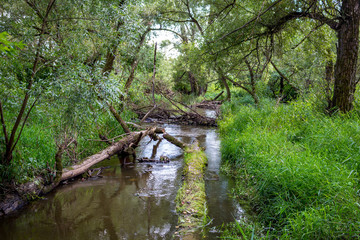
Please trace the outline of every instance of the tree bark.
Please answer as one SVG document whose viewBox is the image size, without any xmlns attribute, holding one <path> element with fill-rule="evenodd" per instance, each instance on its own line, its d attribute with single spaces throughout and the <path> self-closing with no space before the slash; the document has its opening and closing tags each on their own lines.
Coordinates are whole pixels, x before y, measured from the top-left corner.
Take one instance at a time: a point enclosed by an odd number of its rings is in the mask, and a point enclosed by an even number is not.
<svg viewBox="0 0 360 240">
<path fill-rule="evenodd" d="M 341 13 L 342 21 L 337 32 L 338 37 L 337 56 L 335 67 L 335 76 L 334 91 L 332 101 L 330 102 L 329 109 L 331 111 L 339 110 L 343 112 L 347 112 L 353 109 L 354 94 L 356 86 L 356 74 L 358 58 L 359 42 L 359 32 L 360 10 L 360 4 L 359 0 L 343 0 L 342 3 Z"/>
<path fill-rule="evenodd" d="M 63 170 L 63 172 L 60 180 L 63 181 L 77 176 L 84 173 L 92 166 L 97 163 L 109 158 L 114 155 L 122 151 L 125 151 L 131 143 L 136 142 L 143 137 L 147 135 L 148 130 L 144 131 L 138 132 L 132 133 L 128 136 L 122 139 L 118 142 L 105 149 L 98 153 L 87 158 L 79 164 Z"/>
<path fill-rule="evenodd" d="M 166 133 L 164 133 L 163 138 L 167 140 L 169 142 L 184 150 L 187 147 L 189 147 L 189 145 L 184 143 L 180 141 L 174 137 Z"/>
<path fill-rule="evenodd" d="M 217 71 L 219 75 L 220 79 L 222 83 L 225 87 L 227 93 L 227 97 L 226 97 L 225 101 L 230 101 L 231 99 L 231 92 L 229 86 L 227 82 L 227 78 L 224 73 L 222 69 L 220 68 L 218 68 Z"/>
<path fill-rule="evenodd" d="M 329 104 L 331 103 L 331 99 L 332 91 L 331 87 L 334 83 L 334 65 L 332 61 L 331 60 L 327 62 L 325 69 L 325 95 L 327 103 Z"/>
<path fill-rule="evenodd" d="M 109 103 L 107 103 L 110 111 L 118 122 L 119 122 L 123 129 L 125 133 L 131 133 L 131 132 L 126 123 L 121 117 L 120 115 L 113 106 Z"/>
<path fill-rule="evenodd" d="M 250 82 L 251 90 L 249 92 L 253 98 L 254 100 L 255 105 L 258 105 L 259 103 L 259 99 L 256 93 L 256 76 L 255 76 L 253 68 L 252 68 L 250 63 L 245 57 L 245 62 L 248 68 L 250 76 Z"/>
<path fill-rule="evenodd" d="M 190 70 L 188 73 L 188 76 L 191 89 L 191 93 L 195 94 L 196 96 L 200 95 L 199 92 L 199 88 L 196 77 L 195 76 Z"/>
</svg>

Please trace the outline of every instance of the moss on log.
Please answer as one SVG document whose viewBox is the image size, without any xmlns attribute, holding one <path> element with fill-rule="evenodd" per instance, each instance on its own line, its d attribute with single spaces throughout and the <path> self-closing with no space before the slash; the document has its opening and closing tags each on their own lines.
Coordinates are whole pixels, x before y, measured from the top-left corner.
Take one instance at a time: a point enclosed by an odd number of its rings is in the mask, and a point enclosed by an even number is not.
<svg viewBox="0 0 360 240">
<path fill-rule="evenodd" d="M 204 174 L 207 163 L 207 159 L 203 150 L 196 143 L 185 149 L 185 166 L 183 171 L 184 177 L 183 185 L 178 191 L 176 199 L 177 211 L 179 215 L 178 223 L 179 227 L 178 235 L 185 239 L 190 238 L 194 235 L 198 234 L 200 229 L 206 224 L 207 217 L 206 212 L 207 208 L 206 203 L 205 185 Z"/>
</svg>

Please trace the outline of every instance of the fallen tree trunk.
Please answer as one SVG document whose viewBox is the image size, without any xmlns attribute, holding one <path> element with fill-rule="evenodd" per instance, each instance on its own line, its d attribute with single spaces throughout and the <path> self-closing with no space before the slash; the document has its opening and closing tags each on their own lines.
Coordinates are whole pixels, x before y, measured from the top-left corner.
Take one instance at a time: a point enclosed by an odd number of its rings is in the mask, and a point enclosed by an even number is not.
<svg viewBox="0 0 360 240">
<path fill-rule="evenodd" d="M 92 166 L 118 153 L 127 152 L 129 148 L 134 148 L 137 146 L 141 139 L 148 135 L 153 138 L 157 135 L 155 134 L 164 132 L 164 130 L 160 128 L 153 127 L 153 128 L 143 131 L 130 133 L 129 135 L 112 145 L 98 153 L 89 157 L 85 159 L 79 164 L 70 167 L 63 170 L 60 182 L 77 176 L 84 173 Z"/>
<path fill-rule="evenodd" d="M 174 137 L 166 133 L 164 133 L 163 138 L 167 140 L 169 142 L 175 145 L 184 150 L 186 149 L 184 148 L 191 146 L 187 144 L 182 142 Z"/>
<path fill-rule="evenodd" d="M 185 166 L 183 172 L 185 178 L 182 186 L 177 193 L 176 202 L 176 208 L 179 215 L 178 225 L 179 227 L 178 235 L 185 239 L 186 238 L 192 239 L 192 235 L 199 231 L 201 227 L 205 226 L 207 218 L 206 211 L 206 200 L 205 185 L 204 174 L 207 163 L 207 159 L 203 150 L 199 147 L 197 142 L 189 147 L 185 147 Z"/>
</svg>

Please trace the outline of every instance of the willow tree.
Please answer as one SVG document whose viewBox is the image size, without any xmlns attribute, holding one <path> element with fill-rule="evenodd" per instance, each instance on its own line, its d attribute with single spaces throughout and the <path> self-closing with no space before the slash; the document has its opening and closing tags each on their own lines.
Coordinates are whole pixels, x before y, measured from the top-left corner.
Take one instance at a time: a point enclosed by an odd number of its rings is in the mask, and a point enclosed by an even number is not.
<svg viewBox="0 0 360 240">
<path fill-rule="evenodd" d="M 131 65 L 123 60 L 134 52 L 138 52 L 136 45 L 139 41 L 137 32 L 145 32 L 147 28 L 140 15 L 145 6 L 143 1 L 121 0 L 94 1 L 50 0 L 2 0 L 0 6 L 0 32 L 5 31 L 9 32 L 9 40 L 16 42 L 22 41 L 26 46 L 15 56 L 0 59 L 0 108 L 2 129 L 0 135 L 1 165 L 10 165 L 17 146 L 21 143 L 21 135 L 26 129 L 36 107 L 42 104 L 48 113 L 50 108 L 56 112 L 52 118 L 59 126 L 60 132 L 62 127 L 77 128 L 80 114 L 84 119 L 90 115 L 101 115 L 102 109 L 107 107 L 112 113 L 116 113 L 115 106 L 121 104 L 120 95 L 122 91 L 119 77 L 115 75 L 114 67 L 119 72 Z"/>
<path fill-rule="evenodd" d="M 305 1 L 279 0 L 277 1 L 246 1 L 239 4 L 235 1 L 219 4 L 219 1 L 210 1 L 212 5 L 217 7 L 219 13 L 223 13 L 227 9 L 226 15 L 222 17 L 231 23 L 222 24 L 221 34 L 215 40 L 216 42 L 227 43 L 226 48 L 231 48 L 251 39 L 261 38 L 278 34 L 285 29 L 295 21 L 301 21 L 304 19 L 311 19 L 316 22 L 326 25 L 331 29 L 336 32 L 337 38 L 337 50 L 336 54 L 334 90 L 332 98 L 329 105 L 329 109 L 333 111 L 338 109 L 343 112 L 348 112 L 353 108 L 354 96 L 357 81 L 356 77 L 359 43 L 360 2 L 358 0 L 326 1 L 313 0 Z"/>
</svg>

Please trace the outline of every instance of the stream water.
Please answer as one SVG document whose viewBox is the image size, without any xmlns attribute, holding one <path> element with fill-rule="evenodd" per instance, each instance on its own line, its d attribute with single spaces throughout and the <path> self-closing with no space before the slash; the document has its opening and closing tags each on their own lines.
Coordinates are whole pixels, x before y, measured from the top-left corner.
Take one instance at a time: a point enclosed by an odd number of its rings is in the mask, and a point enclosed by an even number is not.
<svg viewBox="0 0 360 240">
<path fill-rule="evenodd" d="M 106 167 L 103 171 L 101 178 L 94 178 L 84 181 L 78 180 L 67 185 L 63 185 L 41 199 L 32 203 L 16 214 L 0 219 L 0 239 L 49 239 L 53 240 L 62 239 L 87 239 L 172 239 L 176 231 L 177 219 L 175 208 L 175 197 L 181 184 L 183 161 L 183 154 L 182 150 L 164 140 L 158 146 L 155 159 L 165 156 L 170 158 L 170 163 L 148 163 L 137 164 L 133 167 L 121 168 L 117 157 L 104 161 L 95 167 Z M 167 132 L 185 142 L 190 143 L 197 139 L 202 147 L 205 147 L 208 160 L 208 167 L 206 177 L 206 190 L 209 216 L 212 220 L 208 227 L 206 239 L 216 239 L 219 233 L 214 228 L 244 215 L 243 211 L 228 195 L 228 191 L 231 187 L 232 182 L 219 173 L 221 157 L 220 150 L 220 142 L 216 129 L 189 126 L 169 125 L 164 125 Z M 137 157 L 150 157 L 154 154 L 153 146 L 157 143 L 146 137 L 138 148 Z"/>
</svg>

